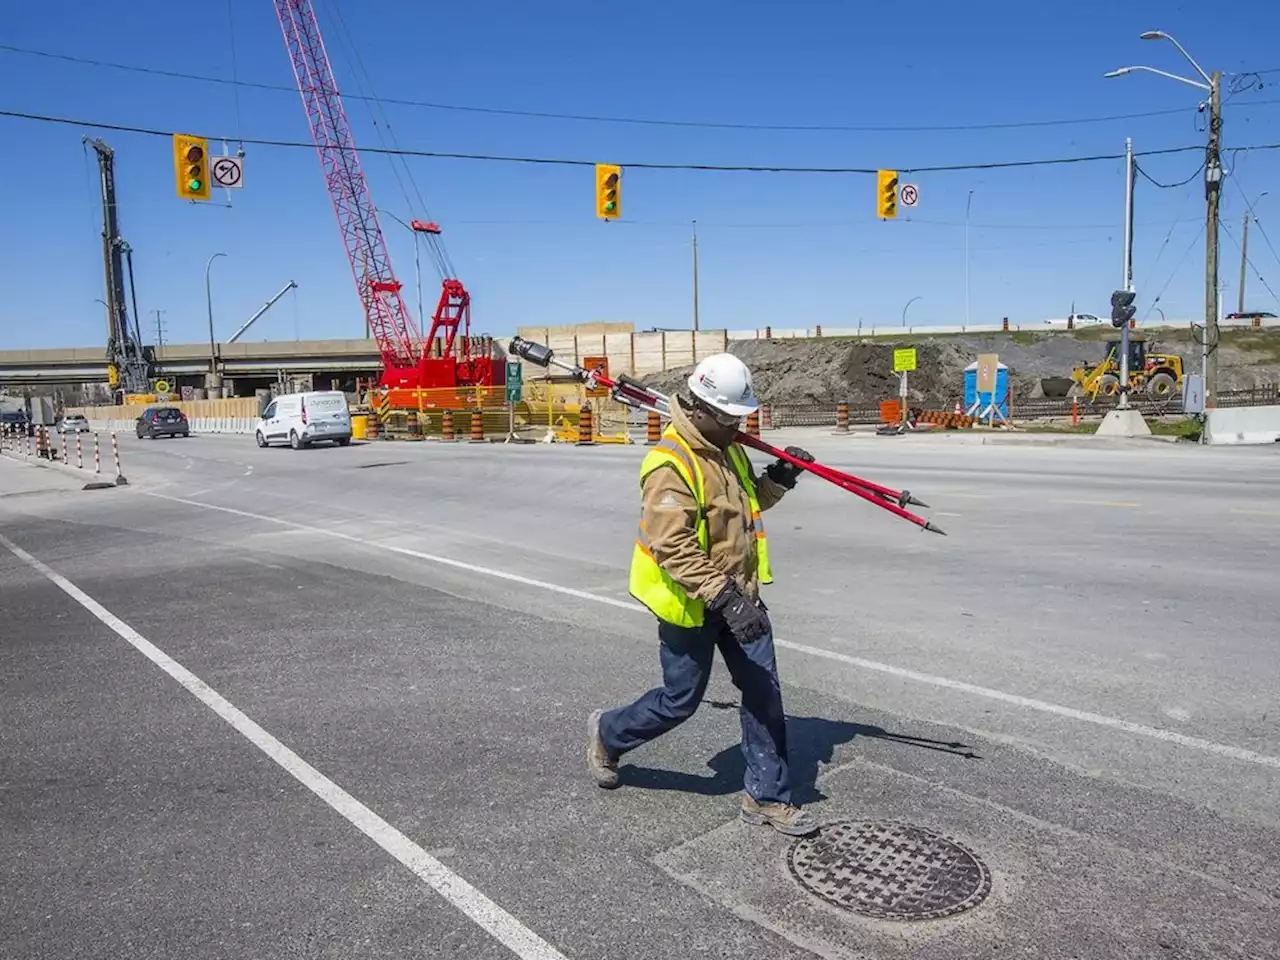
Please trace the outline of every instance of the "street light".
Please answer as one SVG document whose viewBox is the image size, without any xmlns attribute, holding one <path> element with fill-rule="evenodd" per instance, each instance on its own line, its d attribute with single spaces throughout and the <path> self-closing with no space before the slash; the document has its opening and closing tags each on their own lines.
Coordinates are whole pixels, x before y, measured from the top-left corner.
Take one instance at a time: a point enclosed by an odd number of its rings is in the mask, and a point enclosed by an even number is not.
<svg viewBox="0 0 1280 960">
<path fill-rule="evenodd" d="M 922 299 L 922 296 L 916 296 L 907 301 L 907 302 L 904 306 L 902 312 L 902 325 L 905 330 L 906 327 L 906 318 L 907 310 L 911 304 L 918 300 Z"/>
<path fill-rule="evenodd" d="M 1206 209 L 1205 324 L 1207 346 L 1204 369 L 1206 407 L 1212 407 L 1217 391 L 1217 360 L 1219 304 L 1218 299 L 1218 254 L 1220 190 L 1222 173 L 1220 160 L 1221 142 L 1221 72 L 1207 73 L 1174 37 L 1161 30 L 1149 30 L 1138 35 L 1145 40 L 1169 40 L 1203 80 L 1193 79 L 1148 66 L 1138 65 L 1123 67 L 1104 74 L 1108 78 L 1124 76 L 1136 71 L 1151 73 L 1195 87 L 1208 93 L 1209 122 L 1205 167 Z"/>
<path fill-rule="evenodd" d="M 1211 86 L 1182 76 L 1147 66 L 1139 65 L 1132 65 L 1104 73 L 1104 78 L 1113 78 L 1127 75 L 1135 71 L 1148 72 L 1184 83 L 1211 92 Z"/>
<path fill-rule="evenodd" d="M 227 254 L 219 252 L 212 255 L 206 263 L 206 298 L 211 359 L 210 389 L 215 389 L 218 384 L 216 343 L 215 345 L 212 307 L 211 303 L 210 270 L 212 263 L 216 258 L 228 256 Z"/>
</svg>

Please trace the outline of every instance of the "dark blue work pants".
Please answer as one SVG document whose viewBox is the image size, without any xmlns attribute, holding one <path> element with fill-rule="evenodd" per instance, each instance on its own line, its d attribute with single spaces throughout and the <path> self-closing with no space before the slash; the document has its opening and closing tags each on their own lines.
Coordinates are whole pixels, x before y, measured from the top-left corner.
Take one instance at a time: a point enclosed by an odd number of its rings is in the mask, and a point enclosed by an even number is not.
<svg viewBox="0 0 1280 960">
<path fill-rule="evenodd" d="M 659 621 L 660 657 L 664 684 L 647 692 L 632 704 L 603 713 L 599 729 L 606 749 L 614 759 L 673 729 L 694 714 L 706 691 L 717 646 L 741 695 L 741 745 L 746 764 L 744 790 L 758 802 L 790 803 L 792 792 L 787 760 L 785 719 L 772 637 L 768 636 L 748 645 L 739 644 L 718 616 L 711 615 L 701 628 L 683 628 Z"/>
</svg>

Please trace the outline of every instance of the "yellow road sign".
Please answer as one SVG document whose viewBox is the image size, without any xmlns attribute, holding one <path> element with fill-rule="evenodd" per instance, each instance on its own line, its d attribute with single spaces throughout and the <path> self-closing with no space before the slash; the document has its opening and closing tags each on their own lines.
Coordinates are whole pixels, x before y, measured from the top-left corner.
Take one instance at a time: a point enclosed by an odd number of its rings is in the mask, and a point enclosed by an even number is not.
<svg viewBox="0 0 1280 960">
<path fill-rule="evenodd" d="M 907 348 L 895 349 L 893 356 L 893 369 L 895 373 L 914 372 L 917 368 L 917 348 Z"/>
</svg>

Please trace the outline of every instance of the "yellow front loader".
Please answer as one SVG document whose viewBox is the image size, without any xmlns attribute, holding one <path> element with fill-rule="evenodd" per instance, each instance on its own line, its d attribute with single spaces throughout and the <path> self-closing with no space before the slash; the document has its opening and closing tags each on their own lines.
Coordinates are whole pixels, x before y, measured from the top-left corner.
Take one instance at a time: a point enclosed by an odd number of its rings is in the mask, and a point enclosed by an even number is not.
<svg viewBox="0 0 1280 960">
<path fill-rule="evenodd" d="M 1173 397 L 1183 387 L 1184 373 L 1182 358 L 1175 354 L 1147 353 L 1147 340 L 1140 334 L 1130 334 L 1129 391 L 1131 395 L 1144 392 L 1153 399 L 1161 400 Z M 1107 352 L 1103 360 L 1093 367 L 1079 363 L 1072 372 L 1073 394 L 1086 396 L 1090 402 L 1096 402 L 1098 397 L 1115 397 L 1120 393 L 1120 339 L 1115 339 L 1104 342 Z"/>
</svg>

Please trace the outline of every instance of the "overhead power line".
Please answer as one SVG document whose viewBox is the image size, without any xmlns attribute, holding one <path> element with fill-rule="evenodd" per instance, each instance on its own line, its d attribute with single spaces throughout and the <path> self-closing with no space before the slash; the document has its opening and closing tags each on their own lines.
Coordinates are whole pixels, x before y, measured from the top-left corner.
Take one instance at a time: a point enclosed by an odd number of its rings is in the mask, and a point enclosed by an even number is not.
<svg viewBox="0 0 1280 960">
<path fill-rule="evenodd" d="M 1258 270 L 1252 259 L 1245 255 L 1240 243 L 1225 223 L 1220 225 L 1222 230 L 1232 242 L 1238 252 L 1240 251 L 1245 260 L 1247 266 L 1252 269 L 1255 275 L 1275 301 L 1280 305 L 1280 298 L 1272 288 L 1265 278 Z"/>
<path fill-rule="evenodd" d="M 1098 124 L 1191 113 L 1190 107 L 1102 116 L 941 125 L 848 125 L 751 123 L 596 115 L 443 103 L 410 99 L 367 96 L 347 93 L 343 99 L 375 101 L 385 105 L 396 105 L 438 110 L 536 119 L 683 128 L 793 132 L 894 133 L 956 132 Z M 0 44 L 0 51 L 139 74 L 297 95 L 296 87 L 291 86 L 250 81 L 148 67 Z M 1241 101 L 1240 106 L 1277 105 L 1280 99 Z M 1248 71 L 1249 76 L 1270 71 Z"/>
<path fill-rule="evenodd" d="M 849 167 L 818 167 L 775 165 L 744 165 L 646 162 L 640 161 L 621 164 L 633 169 L 810 174 L 877 174 L 877 168 Z M 1125 159 L 1125 154 L 1099 154 L 1080 156 L 958 164 L 912 166 L 903 164 L 895 168 L 905 174 L 933 173 L 1071 165 Z M 562 166 L 595 166 L 596 160 L 510 155 L 458 153 L 394 148 L 360 147 L 357 151 L 364 154 Z M 0 109 L 0 115 L 18 119 L 150 136 L 171 138 L 174 132 L 132 125 L 106 123 Z M 232 140 L 249 145 L 292 148 L 315 149 L 314 143 L 275 139 L 260 139 L 205 135 L 212 140 Z M 1200 144 L 1138 152 L 1134 156 L 1158 156 L 1204 150 Z M 1238 152 L 1278 150 L 1280 143 L 1235 147 Z"/>
<path fill-rule="evenodd" d="M 1140 165 L 1135 162 L 1134 166 L 1138 173 L 1155 186 L 1164 189 L 1172 189 L 1181 187 L 1186 185 L 1198 176 L 1204 168 L 1204 161 L 1184 180 L 1168 184 L 1158 181 L 1145 171 Z"/>
</svg>

